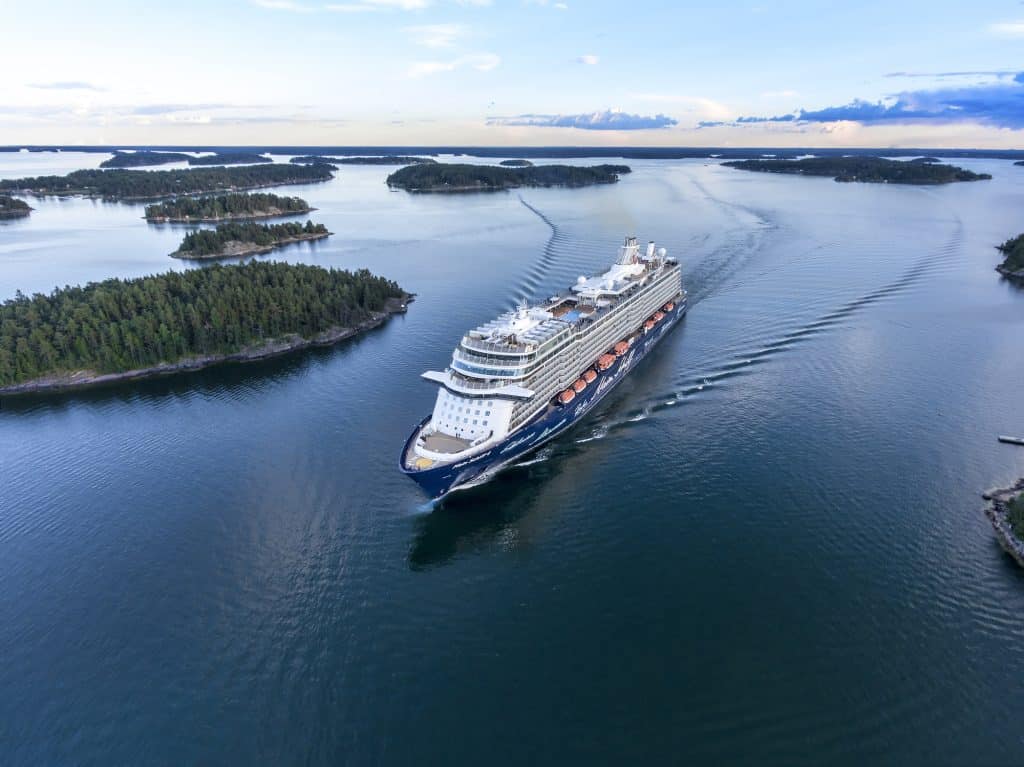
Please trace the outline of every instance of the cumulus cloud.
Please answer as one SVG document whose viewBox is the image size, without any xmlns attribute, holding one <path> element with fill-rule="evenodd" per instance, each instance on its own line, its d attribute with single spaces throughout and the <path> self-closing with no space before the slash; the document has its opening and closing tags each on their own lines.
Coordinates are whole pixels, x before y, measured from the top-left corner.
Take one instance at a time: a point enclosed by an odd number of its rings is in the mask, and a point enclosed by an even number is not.
<svg viewBox="0 0 1024 767">
<path fill-rule="evenodd" d="M 600 60 L 598 56 L 593 54 L 585 54 L 577 57 L 576 62 L 581 64 L 594 66 L 598 64 Z"/>
<path fill-rule="evenodd" d="M 482 72 L 491 71 L 501 64 L 500 57 L 492 53 L 470 54 L 446 61 L 426 61 L 414 62 L 408 69 L 408 76 L 418 78 L 444 72 L 448 72 L 466 68 L 470 68 Z"/>
<path fill-rule="evenodd" d="M 1024 20 L 1017 20 L 1015 21 L 1003 22 L 991 24 L 989 28 L 990 33 L 998 37 L 1017 38 L 1024 38 Z"/>
<path fill-rule="evenodd" d="M 662 114 L 647 116 L 626 113 L 616 110 L 607 110 L 584 114 L 561 114 L 557 115 L 529 114 L 507 117 L 494 117 L 487 121 L 489 125 L 570 128 L 589 130 L 642 130 L 669 127 L 677 124 L 677 120 Z"/>
<path fill-rule="evenodd" d="M 98 92 L 102 92 L 107 89 L 84 81 L 59 81 L 57 82 L 35 83 L 29 85 L 29 87 L 37 89 L 56 90 L 85 90 Z"/>
<path fill-rule="evenodd" d="M 813 110 L 801 109 L 792 114 L 772 116 L 751 116 L 738 118 L 735 124 L 769 122 L 825 123 L 847 121 L 864 124 L 963 123 L 976 123 L 999 128 L 1024 129 L 1024 72 L 1015 75 L 1012 79 L 957 87 L 944 87 L 927 90 L 903 91 L 887 99 L 874 102 L 857 98 L 846 104 Z"/>
<path fill-rule="evenodd" d="M 468 28 L 460 24 L 433 24 L 409 27 L 405 30 L 416 44 L 431 48 L 441 48 L 452 47 L 456 41 L 468 34 Z"/>
</svg>

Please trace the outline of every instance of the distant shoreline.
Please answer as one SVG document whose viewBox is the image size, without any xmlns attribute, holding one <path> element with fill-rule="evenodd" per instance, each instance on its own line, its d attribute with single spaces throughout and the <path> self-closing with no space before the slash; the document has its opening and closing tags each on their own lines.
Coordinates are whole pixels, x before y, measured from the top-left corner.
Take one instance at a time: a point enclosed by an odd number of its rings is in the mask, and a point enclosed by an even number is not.
<svg viewBox="0 0 1024 767">
<path fill-rule="evenodd" d="M 403 298 L 388 299 L 383 310 L 372 314 L 368 319 L 351 328 L 332 328 L 308 339 L 292 334 L 251 345 L 235 353 L 189 357 L 174 362 L 114 373 L 102 374 L 87 370 L 46 376 L 16 384 L 0 387 L 0 396 L 15 396 L 75 390 L 125 382 L 168 376 L 183 372 L 196 371 L 224 363 L 242 363 L 260 361 L 314 347 L 328 347 L 381 326 L 395 314 L 403 314 L 416 296 L 408 294 Z"/>
</svg>

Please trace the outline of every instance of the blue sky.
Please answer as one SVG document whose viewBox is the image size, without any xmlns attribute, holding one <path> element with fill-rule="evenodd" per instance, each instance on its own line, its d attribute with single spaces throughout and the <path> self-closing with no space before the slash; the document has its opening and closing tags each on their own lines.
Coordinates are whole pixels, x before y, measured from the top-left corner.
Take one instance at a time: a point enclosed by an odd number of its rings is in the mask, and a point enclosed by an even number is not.
<svg viewBox="0 0 1024 767">
<path fill-rule="evenodd" d="M 1023 147 L 1024 134 L 1024 5 L 1019 2 L 733 2 L 701 3 L 520 0 L 227 0 L 205 3 L 59 2 L 9 0 L 17 10 L 5 13 L 4 45 L 0 50 L 0 143 L 328 144 L 922 146 Z"/>
</svg>

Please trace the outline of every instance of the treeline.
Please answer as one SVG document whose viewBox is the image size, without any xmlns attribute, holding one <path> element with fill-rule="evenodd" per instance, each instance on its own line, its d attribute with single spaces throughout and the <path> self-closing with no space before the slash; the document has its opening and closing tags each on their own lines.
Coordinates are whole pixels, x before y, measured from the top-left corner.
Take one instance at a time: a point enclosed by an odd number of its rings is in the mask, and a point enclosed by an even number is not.
<svg viewBox="0 0 1024 767">
<path fill-rule="evenodd" d="M 860 182 L 928 185 L 991 179 L 990 174 L 980 174 L 955 166 L 929 162 L 897 161 L 879 157 L 852 156 L 848 157 L 818 157 L 795 160 L 772 159 L 745 160 L 724 162 L 723 166 L 752 171 L 814 176 L 832 176 L 836 182 Z"/>
<path fill-rule="evenodd" d="M 417 192 L 472 191 L 487 191 L 529 186 L 563 186 L 574 187 L 617 182 L 620 175 L 632 171 L 628 166 L 608 164 L 593 166 L 544 165 L 519 168 L 464 164 L 430 164 L 405 167 L 388 176 L 387 181 L 389 186 Z"/>
<path fill-rule="evenodd" d="M 238 164 L 271 163 L 272 159 L 261 154 L 242 152 L 220 152 L 209 155 L 197 157 L 188 154 L 175 152 L 160 152 L 148 151 L 124 152 L 118 151 L 110 158 L 100 163 L 100 168 L 126 168 L 159 165 L 175 162 L 186 162 L 192 166 L 231 165 Z"/>
<path fill-rule="evenodd" d="M 331 157 L 315 155 L 308 155 L 290 158 L 289 163 L 306 165 L 313 164 L 348 165 L 398 165 L 421 164 L 430 164 L 438 162 L 431 158 L 423 157 L 394 155 L 378 156 L 343 157 Z"/>
<path fill-rule="evenodd" d="M 232 223 L 220 224 L 214 229 L 203 229 L 192 231 L 185 235 L 175 255 L 182 257 L 208 257 L 223 253 L 228 243 L 242 243 L 259 247 L 273 246 L 299 238 L 309 238 L 314 235 L 329 235 L 328 229 L 322 224 L 314 224 L 311 220 L 304 223 L 292 222 L 270 225 L 250 223 Z"/>
<path fill-rule="evenodd" d="M 169 221 L 185 222 L 192 221 L 212 221 L 222 219 L 287 215 L 307 213 L 312 210 L 304 198 L 281 196 L 268 193 L 239 194 L 238 193 L 206 197 L 181 197 L 145 207 L 145 219 L 156 222 Z"/>
<path fill-rule="evenodd" d="M 128 280 L 112 279 L 79 287 L 70 287 L 28 297 L 21 294 L 0 304 L 0 385 L 9 385 L 45 376 L 81 370 L 103 373 L 123 372 L 191 356 L 230 354 L 256 343 L 294 333 L 307 339 L 335 327 L 353 327 L 384 307 L 387 299 L 405 296 L 397 284 L 363 270 L 356 272 L 280 263 L 251 262 L 245 265 L 187 270 Z"/>
<path fill-rule="evenodd" d="M 102 197 L 109 200 L 141 200 L 187 194 L 196 194 L 249 189 L 272 186 L 326 181 L 334 177 L 329 168 L 317 165 L 299 166 L 280 164 L 265 164 L 248 166 L 144 171 L 87 169 L 74 171 L 64 176 L 46 176 L 4 180 L 0 180 L 0 190 L 23 191 L 38 195 L 66 195 L 79 194 Z"/>
<path fill-rule="evenodd" d="M 7 219 L 18 218 L 28 216 L 32 209 L 25 201 L 5 195 L 0 195 L 0 219 Z"/>
<path fill-rule="evenodd" d="M 534 165 L 531 161 L 524 159 L 507 159 L 499 162 L 499 165 L 506 167 L 530 167 Z"/>
<path fill-rule="evenodd" d="M 996 247 L 1005 257 L 1003 263 L 997 268 L 1002 273 L 1008 276 L 1018 276 L 1024 278 L 1024 233 L 1008 240 Z"/>
</svg>

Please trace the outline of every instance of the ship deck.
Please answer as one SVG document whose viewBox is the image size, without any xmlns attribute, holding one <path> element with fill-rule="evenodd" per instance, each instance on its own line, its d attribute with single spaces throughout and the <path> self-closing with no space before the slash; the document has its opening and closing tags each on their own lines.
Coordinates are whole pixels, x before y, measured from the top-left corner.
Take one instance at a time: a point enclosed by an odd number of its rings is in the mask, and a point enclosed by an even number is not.
<svg viewBox="0 0 1024 767">
<path fill-rule="evenodd" d="M 470 440 L 437 432 L 424 436 L 424 447 L 431 452 L 455 454 L 469 448 L 471 444 Z"/>
</svg>

